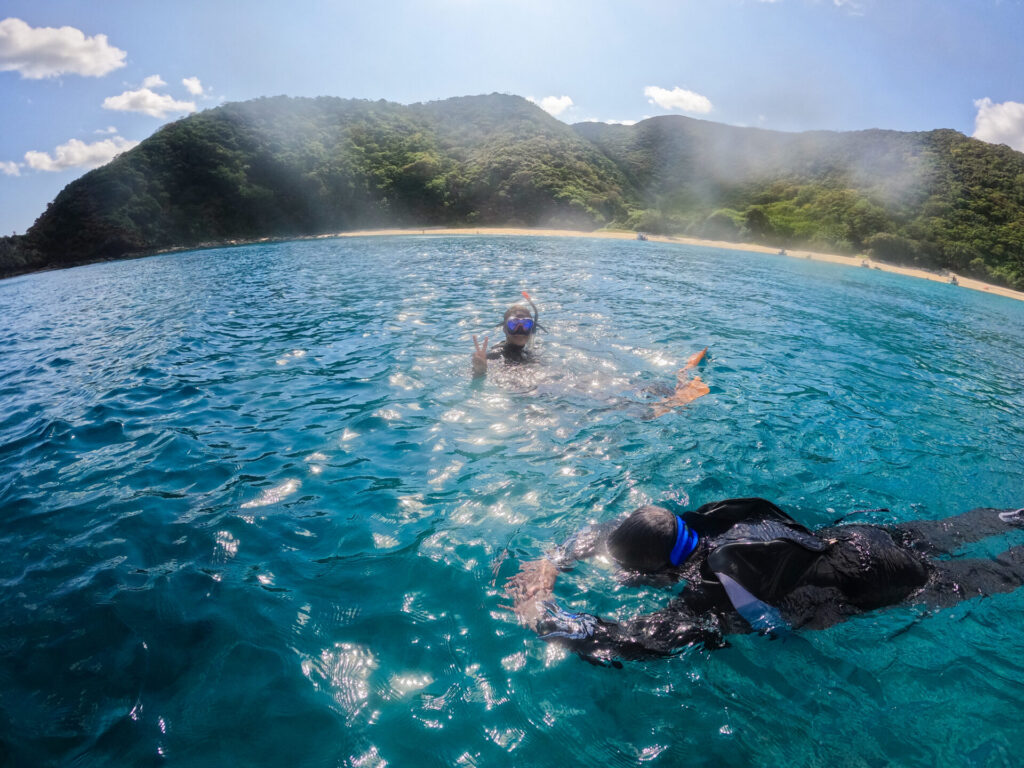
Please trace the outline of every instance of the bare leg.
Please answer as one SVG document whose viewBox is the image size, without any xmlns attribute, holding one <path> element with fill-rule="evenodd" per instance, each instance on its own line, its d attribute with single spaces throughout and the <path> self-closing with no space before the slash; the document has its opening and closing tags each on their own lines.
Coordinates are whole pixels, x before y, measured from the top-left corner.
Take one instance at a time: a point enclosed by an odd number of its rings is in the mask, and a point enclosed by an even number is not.
<svg viewBox="0 0 1024 768">
<path fill-rule="evenodd" d="M 695 367 L 703 360 L 707 351 L 707 347 L 690 356 L 685 366 L 677 372 L 677 383 L 675 391 L 672 395 L 652 405 L 654 419 L 670 411 L 674 408 L 683 406 L 692 401 L 711 392 L 708 387 L 697 375 L 692 379 L 687 379 L 686 372 Z"/>
<path fill-rule="evenodd" d="M 904 534 L 906 545 L 925 552 L 936 554 L 948 554 L 964 544 L 974 542 L 990 536 L 1002 534 L 1014 528 L 1024 527 L 1024 510 L 1018 510 L 987 508 L 976 508 L 957 516 L 936 520 L 925 520 L 902 523 L 892 527 L 893 533 Z"/>
</svg>

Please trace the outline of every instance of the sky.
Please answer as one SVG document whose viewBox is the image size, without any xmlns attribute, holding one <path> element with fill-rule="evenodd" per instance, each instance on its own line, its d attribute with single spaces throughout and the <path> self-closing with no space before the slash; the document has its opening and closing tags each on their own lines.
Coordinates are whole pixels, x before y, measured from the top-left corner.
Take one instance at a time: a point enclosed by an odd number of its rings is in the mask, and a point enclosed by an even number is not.
<svg viewBox="0 0 1024 768">
<path fill-rule="evenodd" d="M 568 124 L 590 120 L 632 123 L 653 115 L 678 114 L 730 124 L 786 131 L 885 129 L 916 131 L 946 128 L 1024 150 L 1024 0 L 385 0 L 348 2 L 341 0 L 178 0 L 160 3 L 134 0 L 2 0 L 0 16 L 0 234 L 23 233 L 67 183 L 134 146 L 164 124 L 229 101 L 276 95 L 384 99 L 404 104 L 495 92 L 523 95 Z"/>
</svg>

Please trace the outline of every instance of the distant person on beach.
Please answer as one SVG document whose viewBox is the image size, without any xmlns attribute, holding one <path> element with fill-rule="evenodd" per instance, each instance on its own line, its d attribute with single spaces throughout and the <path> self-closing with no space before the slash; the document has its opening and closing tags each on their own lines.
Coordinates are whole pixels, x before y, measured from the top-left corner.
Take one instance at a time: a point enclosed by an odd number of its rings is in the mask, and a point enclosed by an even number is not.
<svg viewBox="0 0 1024 768">
<path fill-rule="evenodd" d="M 528 293 L 524 290 L 522 294 L 529 304 L 529 308 L 521 304 L 514 304 L 505 311 L 501 327 L 505 337 L 502 342 L 488 350 L 489 338 L 485 336 L 482 343 L 473 335 L 474 351 L 471 359 L 474 377 L 483 377 L 487 374 L 489 360 L 503 360 L 505 364 L 518 365 L 536 362 L 530 348 L 536 332 L 543 327 L 538 322 L 539 313 Z M 690 356 L 685 365 L 677 373 L 677 382 L 674 392 L 661 400 L 652 404 L 653 416 L 657 417 L 709 393 L 709 387 L 697 375 L 691 379 L 685 374 L 703 361 L 707 351 L 707 347 Z"/>
<path fill-rule="evenodd" d="M 773 635 L 797 628 L 823 629 L 865 612 L 898 604 L 921 604 L 932 608 L 945 607 L 970 598 L 1008 592 L 1024 585 L 1024 546 L 1013 546 L 995 558 L 949 558 L 958 547 L 1024 526 L 1024 509 L 977 508 L 955 517 L 887 525 L 844 523 L 810 531 L 769 501 L 751 498 L 713 502 L 679 516 L 660 506 L 641 506 L 621 521 L 584 528 L 546 558 L 527 563 L 505 584 L 517 618 L 546 640 L 559 642 L 588 660 L 600 663 L 670 655 L 696 643 L 712 649 L 727 645 L 725 635 L 758 632 Z M 559 570 L 569 570 L 575 561 L 604 554 L 620 568 L 620 580 L 670 585 L 685 580 L 686 588 L 662 610 L 617 623 L 587 613 L 566 611 L 554 602 L 553 589 Z"/>
</svg>

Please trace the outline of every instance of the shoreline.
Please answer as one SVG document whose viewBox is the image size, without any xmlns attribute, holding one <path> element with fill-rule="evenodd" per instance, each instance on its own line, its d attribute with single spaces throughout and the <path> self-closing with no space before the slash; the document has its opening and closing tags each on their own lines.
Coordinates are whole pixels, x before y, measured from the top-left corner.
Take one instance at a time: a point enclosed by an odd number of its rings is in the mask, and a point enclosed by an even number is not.
<svg viewBox="0 0 1024 768">
<path fill-rule="evenodd" d="M 433 235 L 448 236 L 528 236 L 636 240 L 638 233 L 631 231 L 598 230 L 594 231 L 517 227 L 424 227 L 420 228 L 391 228 L 369 229 L 312 235 L 229 240 L 196 244 L 189 246 L 175 246 L 82 264 L 69 264 L 57 267 L 52 266 L 6 275 L 0 279 L 5 280 L 31 274 L 113 261 L 119 261 L 190 250 L 203 250 L 268 243 L 359 237 Z M 784 250 L 762 245 L 686 237 L 648 234 L 647 239 L 653 242 L 690 245 L 784 256 L 860 268 L 868 268 L 948 284 L 954 279 L 958 287 L 1024 301 L 1024 292 L 988 283 L 947 271 L 940 273 L 918 268 L 898 266 L 861 256 L 846 256 L 802 249 Z"/>
<path fill-rule="evenodd" d="M 898 266 L 859 256 L 845 256 L 801 249 L 780 251 L 776 248 L 752 244 L 710 240 L 678 236 L 647 235 L 648 241 L 700 246 L 784 256 L 861 268 L 868 268 L 948 284 L 954 277 L 958 287 L 1024 301 L 1024 292 L 988 283 L 951 272 L 941 274 L 918 268 Z M 311 236 L 303 239 L 324 239 L 354 237 L 423 235 L 539 236 L 558 237 L 585 237 L 603 239 L 636 240 L 636 233 L 623 231 L 583 231 L 535 228 L 501 227 L 452 228 L 430 228 L 373 229 Z"/>
</svg>

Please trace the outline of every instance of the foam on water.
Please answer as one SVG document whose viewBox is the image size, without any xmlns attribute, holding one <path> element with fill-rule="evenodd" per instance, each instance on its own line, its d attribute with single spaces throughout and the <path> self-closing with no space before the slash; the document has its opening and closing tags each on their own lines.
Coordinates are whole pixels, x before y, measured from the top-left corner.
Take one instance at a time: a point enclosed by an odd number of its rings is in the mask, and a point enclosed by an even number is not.
<svg viewBox="0 0 1024 768">
<path fill-rule="evenodd" d="M 889 508 L 862 516 L 879 523 L 1024 504 L 1024 304 L 943 284 L 784 258 L 647 242 L 426 236 L 289 243 L 176 254 L 0 281 L 0 598 L 0 764 L 21 765 L 558 765 L 1015 765 L 1024 746 L 1018 711 L 1024 593 L 971 601 L 931 616 L 911 607 L 881 611 L 789 643 L 741 636 L 727 649 L 611 669 L 592 667 L 520 629 L 506 609 L 501 585 L 520 563 L 585 525 L 661 499 L 692 506 L 728 496 L 767 496 L 813 527 L 859 509 Z M 548 334 L 539 339 L 537 367 L 495 365 L 482 383 L 468 376 L 472 334 L 486 335 L 524 288 L 536 297 Z M 618 619 L 663 605 L 670 593 L 618 585 L 608 564 L 596 559 L 559 578 L 560 601 Z M 691 353 L 707 345 L 711 353 L 701 372 L 712 393 L 682 410 L 651 420 L 650 409 Z M 992 556 L 1021 538 L 1009 535 L 971 551 Z"/>
</svg>

